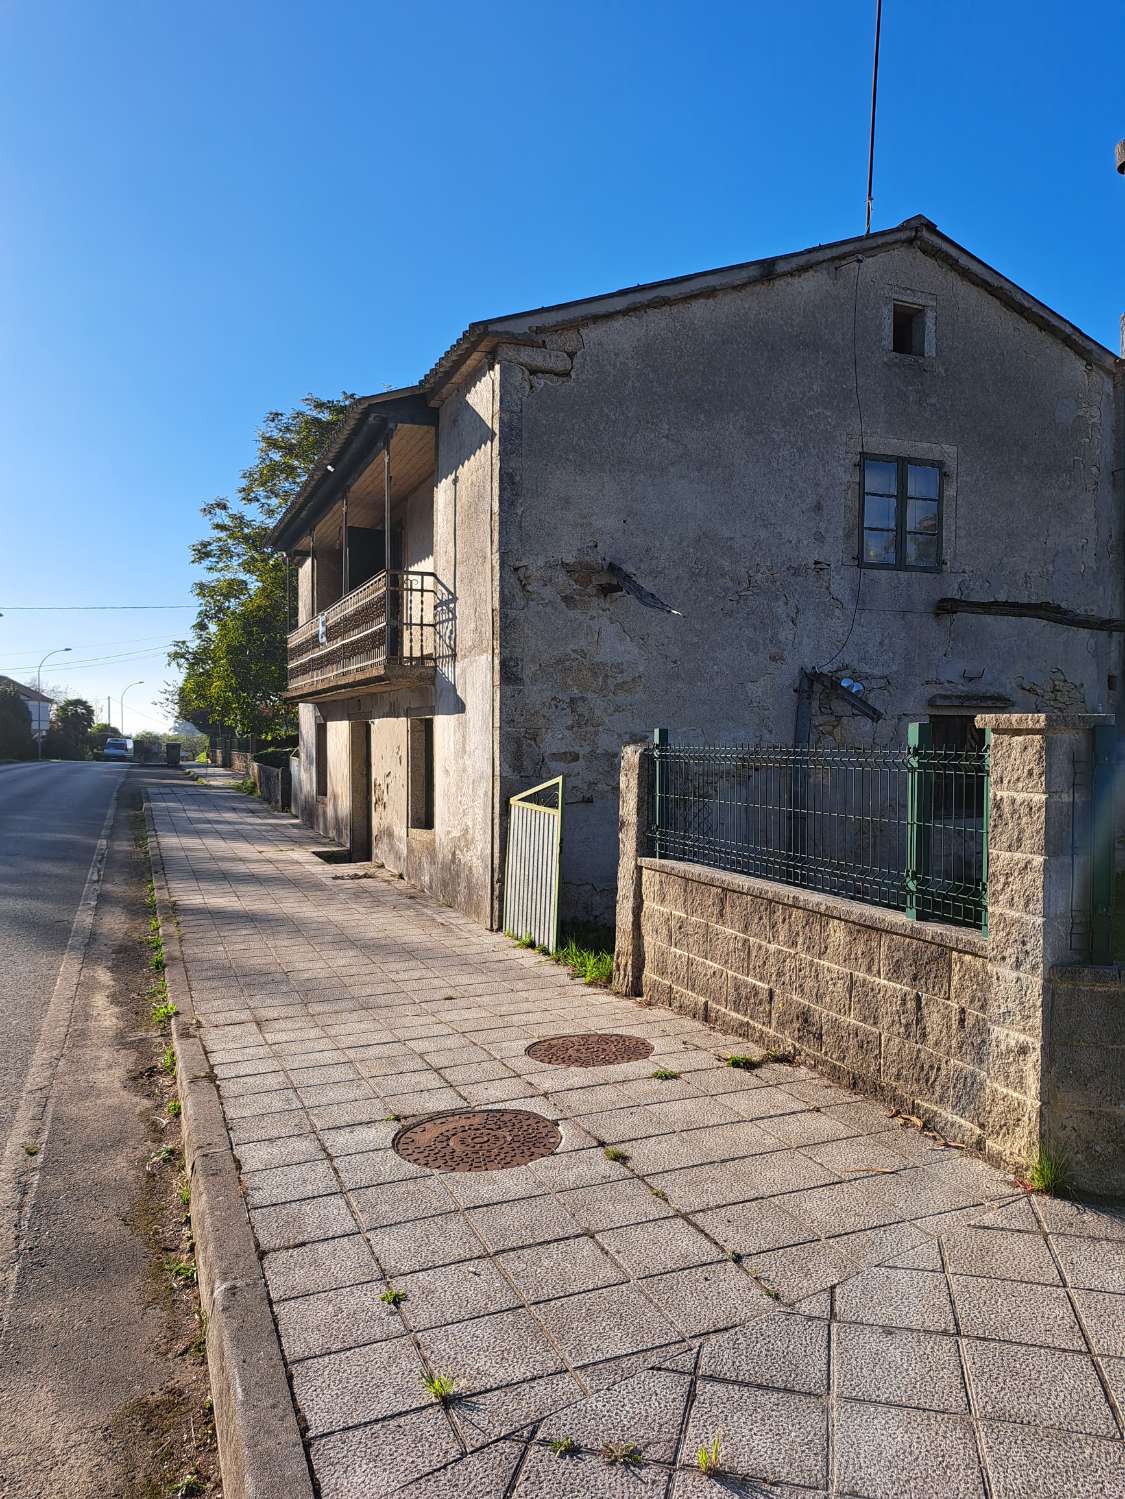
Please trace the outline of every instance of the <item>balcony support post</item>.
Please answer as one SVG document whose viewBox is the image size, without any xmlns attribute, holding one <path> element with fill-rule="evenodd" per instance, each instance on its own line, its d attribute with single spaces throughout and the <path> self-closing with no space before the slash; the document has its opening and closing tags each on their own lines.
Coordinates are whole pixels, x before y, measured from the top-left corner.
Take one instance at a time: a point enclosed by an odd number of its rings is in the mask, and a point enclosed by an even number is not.
<svg viewBox="0 0 1125 1499">
<path fill-rule="evenodd" d="M 346 486 L 343 491 L 341 505 L 341 562 L 342 598 L 350 592 L 350 571 L 348 533 L 348 498 L 350 486 Z"/>
</svg>

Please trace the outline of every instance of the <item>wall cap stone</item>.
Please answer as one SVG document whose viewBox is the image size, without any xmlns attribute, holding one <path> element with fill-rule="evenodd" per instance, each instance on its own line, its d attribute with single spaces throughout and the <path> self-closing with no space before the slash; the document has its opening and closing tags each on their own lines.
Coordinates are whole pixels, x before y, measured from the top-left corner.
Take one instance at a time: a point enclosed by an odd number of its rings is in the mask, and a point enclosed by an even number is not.
<svg viewBox="0 0 1125 1499">
<path fill-rule="evenodd" d="M 1047 735 L 1053 733 L 1088 729 L 1114 723 L 1114 715 L 1102 714 L 994 713 L 983 713 L 976 716 L 975 723 L 978 728 L 991 729 L 994 733 Z"/>
<path fill-rule="evenodd" d="M 645 857 L 638 860 L 640 867 L 671 876 L 742 893 L 895 935 L 905 936 L 962 952 L 987 958 L 990 952 L 988 940 L 977 931 L 944 923 L 912 920 L 900 912 L 820 892 L 809 891 L 767 880 L 684 861 Z"/>
<path fill-rule="evenodd" d="M 1077 963 L 1053 965 L 1050 970 L 1050 978 L 1055 983 L 1085 987 L 1094 986 L 1117 987 L 1125 984 L 1125 965 L 1098 965 Z"/>
</svg>

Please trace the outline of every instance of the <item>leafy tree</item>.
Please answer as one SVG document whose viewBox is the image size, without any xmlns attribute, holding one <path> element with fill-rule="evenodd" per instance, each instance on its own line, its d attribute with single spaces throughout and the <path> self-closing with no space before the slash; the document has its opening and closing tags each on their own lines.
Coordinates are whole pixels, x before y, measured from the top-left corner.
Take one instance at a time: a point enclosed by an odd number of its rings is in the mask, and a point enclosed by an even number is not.
<svg viewBox="0 0 1125 1499">
<path fill-rule="evenodd" d="M 44 754 L 50 757 L 75 760 L 85 758 L 89 751 L 90 734 L 94 721 L 94 709 L 90 703 L 80 698 L 68 698 L 55 706 L 44 744 Z"/>
<path fill-rule="evenodd" d="M 286 558 L 265 549 L 267 533 L 295 495 L 354 398 L 344 392 L 335 400 L 309 395 L 291 412 L 270 411 L 257 434 L 257 458 L 243 473 L 234 499 L 218 498 L 201 507 L 210 531 L 191 547 L 191 561 L 204 572 L 192 589 L 201 604 L 189 639 L 177 642 L 168 657 L 183 675 L 168 697 L 174 716 L 189 721 L 205 732 L 224 726 L 237 734 L 273 739 L 295 732 L 296 710 L 282 699 L 287 683 L 288 592 Z"/>
<path fill-rule="evenodd" d="M 15 688 L 2 686 L 0 690 L 0 759 L 29 759 L 35 757 L 36 748 L 31 729 L 31 715 L 26 703 Z"/>
</svg>

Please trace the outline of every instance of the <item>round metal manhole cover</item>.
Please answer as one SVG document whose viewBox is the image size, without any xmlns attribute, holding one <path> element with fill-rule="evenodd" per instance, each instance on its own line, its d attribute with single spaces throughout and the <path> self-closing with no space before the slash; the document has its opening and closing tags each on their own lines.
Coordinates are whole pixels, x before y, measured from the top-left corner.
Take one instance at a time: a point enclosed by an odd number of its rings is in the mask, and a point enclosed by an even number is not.
<svg viewBox="0 0 1125 1499">
<path fill-rule="evenodd" d="M 640 1037 L 609 1033 L 588 1033 L 547 1038 L 534 1043 L 526 1049 L 526 1055 L 541 1062 L 562 1067 L 588 1067 L 612 1065 L 647 1059 L 653 1053 L 653 1045 Z"/>
<path fill-rule="evenodd" d="M 561 1132 L 553 1121 L 533 1112 L 515 1109 L 453 1111 L 432 1115 L 405 1125 L 394 1137 L 393 1147 L 399 1155 L 415 1164 L 439 1171 L 474 1172 L 497 1170 L 525 1165 L 553 1153 L 561 1144 Z"/>
</svg>

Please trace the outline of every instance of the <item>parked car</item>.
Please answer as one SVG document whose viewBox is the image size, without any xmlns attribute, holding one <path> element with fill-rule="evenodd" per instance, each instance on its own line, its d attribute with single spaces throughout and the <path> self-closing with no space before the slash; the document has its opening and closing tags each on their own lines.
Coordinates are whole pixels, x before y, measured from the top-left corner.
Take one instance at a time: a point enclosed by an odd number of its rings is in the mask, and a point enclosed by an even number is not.
<svg viewBox="0 0 1125 1499">
<path fill-rule="evenodd" d="M 102 758 L 108 760 L 133 760 L 133 738 L 123 737 L 110 737 L 106 740 L 102 754 Z"/>
</svg>

